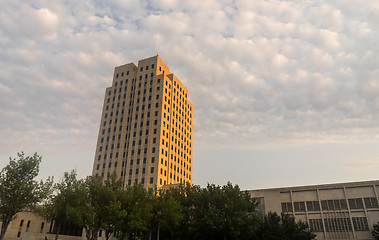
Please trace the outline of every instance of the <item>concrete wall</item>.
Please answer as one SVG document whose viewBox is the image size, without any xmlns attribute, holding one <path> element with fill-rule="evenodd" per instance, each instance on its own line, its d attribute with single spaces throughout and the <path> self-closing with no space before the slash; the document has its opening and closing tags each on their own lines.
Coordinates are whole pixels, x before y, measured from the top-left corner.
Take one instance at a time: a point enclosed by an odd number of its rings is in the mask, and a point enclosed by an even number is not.
<svg viewBox="0 0 379 240">
<path fill-rule="evenodd" d="M 373 225 L 379 221 L 379 206 L 378 191 L 379 181 L 368 181 L 364 182 L 358 182 L 320 185 L 269 189 L 251 190 L 250 195 L 257 198 L 262 202 L 260 208 L 264 213 L 275 212 L 279 214 L 283 212 L 294 216 L 297 220 L 301 220 L 307 223 L 317 236 L 317 239 L 372 239 L 371 234 Z"/>
</svg>

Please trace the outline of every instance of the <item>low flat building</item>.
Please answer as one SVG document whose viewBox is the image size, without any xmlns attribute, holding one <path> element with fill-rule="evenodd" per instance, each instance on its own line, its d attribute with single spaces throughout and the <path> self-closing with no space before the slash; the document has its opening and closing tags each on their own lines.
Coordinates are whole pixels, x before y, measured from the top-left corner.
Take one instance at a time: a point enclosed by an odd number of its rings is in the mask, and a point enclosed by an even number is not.
<svg viewBox="0 0 379 240">
<path fill-rule="evenodd" d="M 22 211 L 17 214 L 14 220 L 12 220 L 8 226 L 6 233 L 4 237 L 4 240 L 43 240 L 51 240 L 55 239 L 56 231 L 54 227 L 54 223 L 49 222 L 45 220 L 36 214 L 30 211 Z M 85 236 L 81 228 L 76 227 L 71 224 L 65 223 L 60 231 L 59 240 L 86 240 Z M 0 224 L 1 227 L 1 221 Z"/>
<path fill-rule="evenodd" d="M 289 214 L 294 216 L 296 220 L 301 220 L 307 223 L 312 231 L 317 235 L 316 239 L 373 239 L 371 233 L 374 224 L 378 223 L 379 219 L 379 206 L 378 202 L 379 180 L 371 181 L 343 183 L 308 186 L 290 187 L 267 189 L 253 190 L 249 191 L 252 197 L 260 199 L 260 210 L 264 213 L 273 212 Z"/>
</svg>

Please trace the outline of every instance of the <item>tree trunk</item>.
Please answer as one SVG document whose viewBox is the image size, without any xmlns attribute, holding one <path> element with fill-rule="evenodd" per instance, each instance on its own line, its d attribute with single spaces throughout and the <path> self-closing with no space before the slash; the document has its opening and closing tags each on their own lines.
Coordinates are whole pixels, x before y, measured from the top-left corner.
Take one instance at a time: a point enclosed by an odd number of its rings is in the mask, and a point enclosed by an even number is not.
<svg viewBox="0 0 379 240">
<path fill-rule="evenodd" d="M 100 232 L 96 231 L 92 230 L 91 233 L 91 240 L 97 240 L 99 233 Z"/>
<path fill-rule="evenodd" d="M 2 224 L 0 234 L 0 240 L 1 240 L 3 239 L 6 232 L 9 224 L 11 222 L 9 221 L 4 221 Z"/>
<path fill-rule="evenodd" d="M 55 237 L 55 240 L 58 240 L 59 234 L 61 227 L 61 223 L 62 222 L 58 223 L 57 229 Z"/>
<path fill-rule="evenodd" d="M 157 236 L 157 240 L 159 240 L 160 228 L 160 223 L 158 223 Z"/>
<path fill-rule="evenodd" d="M 148 239 L 151 240 L 152 236 L 152 233 L 150 229 L 149 234 L 149 235 Z"/>
<path fill-rule="evenodd" d="M 87 240 L 92 240 L 92 230 L 88 229 L 86 229 L 86 234 Z"/>
</svg>

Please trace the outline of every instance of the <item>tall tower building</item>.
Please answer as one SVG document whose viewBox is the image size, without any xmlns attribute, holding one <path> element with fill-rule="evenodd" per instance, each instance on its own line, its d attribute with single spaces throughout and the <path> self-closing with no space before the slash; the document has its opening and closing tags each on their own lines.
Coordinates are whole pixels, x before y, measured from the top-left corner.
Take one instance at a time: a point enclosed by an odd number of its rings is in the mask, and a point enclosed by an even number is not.
<svg viewBox="0 0 379 240">
<path fill-rule="evenodd" d="M 106 177 L 113 173 L 122 179 L 123 187 L 135 184 L 141 184 L 147 188 L 160 187 L 167 184 L 192 183 L 192 164 L 193 156 L 192 152 L 193 136 L 193 105 L 188 99 L 188 91 L 185 87 L 158 56 L 139 60 L 137 67 L 133 62 L 115 68 L 112 85 L 106 89 L 92 175 Z"/>
</svg>

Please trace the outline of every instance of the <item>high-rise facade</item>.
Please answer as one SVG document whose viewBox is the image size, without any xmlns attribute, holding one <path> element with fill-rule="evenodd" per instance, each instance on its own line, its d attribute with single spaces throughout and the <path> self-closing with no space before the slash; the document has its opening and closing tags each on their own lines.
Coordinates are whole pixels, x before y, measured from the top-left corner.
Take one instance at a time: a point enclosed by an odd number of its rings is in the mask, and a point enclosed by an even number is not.
<svg viewBox="0 0 379 240">
<path fill-rule="evenodd" d="M 169 69 L 158 56 L 139 60 L 137 67 L 133 62 L 115 68 L 112 85 L 106 89 L 92 174 L 96 176 L 106 177 L 114 173 L 122 179 L 123 187 L 135 184 L 141 184 L 147 188 L 159 188 L 163 185 L 192 182 L 192 165 L 193 155 L 192 151 L 193 139 L 193 105 L 188 99 L 188 90 Z"/>
</svg>

